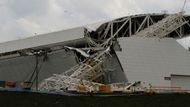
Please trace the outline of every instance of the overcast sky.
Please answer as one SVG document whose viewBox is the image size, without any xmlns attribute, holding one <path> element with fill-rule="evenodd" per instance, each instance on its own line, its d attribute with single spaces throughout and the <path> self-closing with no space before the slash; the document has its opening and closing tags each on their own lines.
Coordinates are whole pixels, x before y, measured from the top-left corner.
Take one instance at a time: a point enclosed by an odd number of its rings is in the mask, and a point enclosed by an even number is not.
<svg viewBox="0 0 190 107">
<path fill-rule="evenodd" d="M 183 6 L 184 0 L 0 0 L 0 42 L 3 42 L 12 40 L 19 39 L 31 36 L 35 34 L 40 34 L 60 30 L 92 23 L 99 21 L 125 16 L 143 13 L 158 13 L 162 12 L 166 10 L 171 13 L 179 12 Z M 190 14 L 190 0 L 188 0 L 185 8 L 186 14 Z M 184 44 L 190 44 L 189 40 L 185 40 Z"/>
</svg>

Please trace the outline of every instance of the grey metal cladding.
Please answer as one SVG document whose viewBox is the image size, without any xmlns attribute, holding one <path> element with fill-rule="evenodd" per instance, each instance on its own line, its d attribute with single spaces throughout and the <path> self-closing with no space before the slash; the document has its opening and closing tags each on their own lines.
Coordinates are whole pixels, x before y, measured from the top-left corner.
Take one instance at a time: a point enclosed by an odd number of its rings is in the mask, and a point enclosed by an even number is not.
<svg viewBox="0 0 190 107">
<path fill-rule="evenodd" d="M 181 87 L 186 90 L 189 90 L 190 88 L 190 76 L 176 75 L 171 75 L 171 86 L 174 87 Z"/>
<path fill-rule="evenodd" d="M 161 86 L 168 86 L 170 85 L 170 81 L 168 81 L 164 80 L 164 77 L 170 77 L 172 73 L 173 74 L 184 75 L 190 75 L 190 52 L 186 50 L 178 43 L 177 43 L 175 39 L 169 38 L 160 39 L 156 38 L 150 38 L 130 37 L 127 37 L 123 38 L 119 38 L 118 40 L 122 49 L 122 51 L 118 51 L 116 52 L 119 59 L 124 69 L 125 73 L 126 76 L 129 82 L 140 81 L 146 82 L 147 83 L 151 83 L 152 85 Z"/>
<path fill-rule="evenodd" d="M 21 56 L 23 57 L 19 57 L 8 59 L 0 60 L 0 80 L 3 81 L 1 80 L 8 81 L 6 80 L 17 81 L 28 81 L 33 72 L 35 68 L 36 60 L 35 56 Z M 39 60 L 39 67 L 43 63 L 39 74 L 39 82 L 45 78 L 52 76 L 52 74 L 58 74 L 63 72 L 67 70 L 71 67 L 77 64 L 76 63 L 75 57 L 73 52 L 66 52 L 63 50 L 59 50 L 61 51 L 58 51 L 49 55 L 48 55 L 47 59 L 43 62 L 43 58 L 44 57 L 40 57 Z"/>
<path fill-rule="evenodd" d="M 78 27 L 80 28 L 75 28 L 61 31 L 49 33 L 47 34 L 38 35 L 24 39 L 17 40 L 13 41 L 6 42 L 4 43 L 0 43 L 0 53 L 2 53 L 14 51 L 18 50 L 31 48 L 43 46 L 48 45 L 62 43 L 67 41 L 71 41 L 76 39 L 80 39 L 84 37 L 84 28 L 82 27 Z"/>
</svg>

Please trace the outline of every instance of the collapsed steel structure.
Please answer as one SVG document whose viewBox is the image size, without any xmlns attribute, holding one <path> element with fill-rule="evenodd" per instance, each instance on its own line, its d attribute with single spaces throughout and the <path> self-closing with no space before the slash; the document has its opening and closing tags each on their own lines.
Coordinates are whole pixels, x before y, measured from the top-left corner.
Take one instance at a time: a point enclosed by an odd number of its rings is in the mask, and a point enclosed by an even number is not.
<svg viewBox="0 0 190 107">
<path fill-rule="evenodd" d="M 95 82 L 95 80 L 106 72 L 106 71 L 103 70 L 103 63 L 109 55 L 110 49 L 115 44 L 118 37 L 126 37 L 130 36 L 143 37 L 150 37 L 161 38 L 173 36 L 174 35 L 169 35 L 172 33 L 176 33 L 180 39 L 184 34 L 184 26 L 190 26 L 188 22 L 183 16 L 184 12 L 180 12 L 178 13 L 169 15 L 162 19 L 157 22 L 155 22 L 148 14 L 143 20 L 141 24 L 137 21 L 133 21 L 132 17 L 127 17 L 110 21 L 110 22 L 106 23 L 101 26 L 95 31 L 91 32 L 87 31 L 85 33 L 85 40 L 86 38 L 88 44 L 88 48 L 91 49 L 95 48 L 100 50 L 96 50 L 96 52 L 92 54 L 83 61 L 78 64 L 67 71 L 62 73 L 63 74 L 54 74 L 53 76 L 46 79 L 41 82 L 39 86 L 40 86 L 40 90 L 65 90 L 68 88 L 75 86 L 83 85 L 89 89 L 89 90 L 95 85 L 102 85 L 104 84 Z M 130 87 L 131 85 L 131 84 L 127 86 L 125 87 Z"/>
</svg>

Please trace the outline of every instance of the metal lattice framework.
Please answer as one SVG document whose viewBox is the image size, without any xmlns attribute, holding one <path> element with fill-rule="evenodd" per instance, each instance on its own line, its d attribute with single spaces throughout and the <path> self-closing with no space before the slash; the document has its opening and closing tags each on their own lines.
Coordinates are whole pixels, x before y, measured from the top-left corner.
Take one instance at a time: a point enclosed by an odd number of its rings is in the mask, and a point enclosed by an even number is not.
<svg viewBox="0 0 190 107">
<path fill-rule="evenodd" d="M 101 85 L 98 83 L 91 82 L 96 79 L 100 76 L 104 74 L 104 70 L 103 72 L 102 67 L 103 61 L 104 61 L 106 56 L 110 49 L 109 50 L 109 46 L 106 50 L 99 52 L 96 53 L 89 58 L 88 58 L 84 61 L 65 72 L 61 74 L 54 74 L 53 76 L 46 79 L 41 83 L 40 84 L 40 89 L 42 90 L 46 89 L 47 90 L 57 90 L 69 88 L 69 87 L 83 85 L 90 89 L 91 86 L 98 84 Z"/>
<path fill-rule="evenodd" d="M 85 35 L 85 37 L 88 42 L 91 46 L 100 47 L 105 47 L 108 45 L 112 44 L 112 40 L 113 38 L 124 37 L 136 36 L 137 37 L 155 37 L 162 38 L 166 36 L 167 36 L 173 32 L 175 32 L 180 38 L 184 36 L 183 32 L 184 30 L 183 26 L 186 24 L 190 27 L 190 26 L 187 20 L 183 17 L 183 13 L 185 12 L 178 12 L 180 13 L 172 14 L 171 14 L 160 20 L 156 23 L 155 22 L 151 17 L 150 15 L 145 16 L 145 17 L 140 24 L 139 21 L 131 17 L 127 17 L 119 19 L 113 20 L 109 22 L 102 25 L 101 29 L 100 29 L 95 33 L 97 33 L 96 37 L 91 36 L 88 32 Z"/>
</svg>

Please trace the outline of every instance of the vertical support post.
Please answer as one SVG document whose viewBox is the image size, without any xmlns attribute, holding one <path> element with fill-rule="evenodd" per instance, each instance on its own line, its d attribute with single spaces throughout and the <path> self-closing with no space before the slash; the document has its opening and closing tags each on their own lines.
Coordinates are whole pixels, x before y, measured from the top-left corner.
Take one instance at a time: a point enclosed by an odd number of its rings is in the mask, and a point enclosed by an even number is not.
<svg viewBox="0 0 190 107">
<path fill-rule="evenodd" d="M 129 20 L 129 37 L 131 37 L 132 33 L 132 26 L 131 17 Z"/>
<path fill-rule="evenodd" d="M 36 82 L 35 80 L 36 84 L 36 91 L 38 91 L 38 73 L 39 75 L 38 65 L 39 61 L 38 60 L 38 55 L 36 55 Z"/>
<path fill-rule="evenodd" d="M 137 28 L 137 22 L 138 21 L 134 20 L 134 32 L 136 32 Z"/>
</svg>

